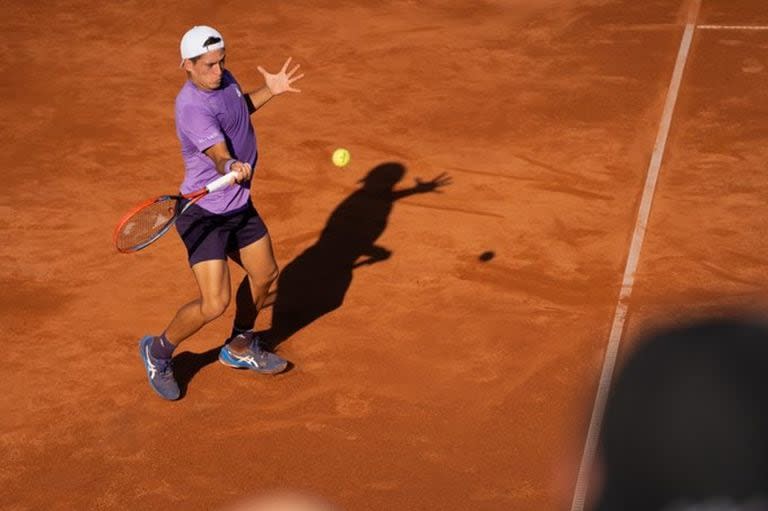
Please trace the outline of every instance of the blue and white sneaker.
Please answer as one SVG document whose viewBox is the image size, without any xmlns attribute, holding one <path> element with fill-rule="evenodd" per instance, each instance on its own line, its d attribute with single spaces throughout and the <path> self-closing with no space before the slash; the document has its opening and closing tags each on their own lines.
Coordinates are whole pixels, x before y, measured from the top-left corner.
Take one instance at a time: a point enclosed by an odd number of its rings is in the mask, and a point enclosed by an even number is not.
<svg viewBox="0 0 768 511">
<path fill-rule="evenodd" d="M 173 367 L 171 359 L 162 359 L 153 357 L 150 353 L 150 348 L 154 338 L 153 336 L 144 336 L 139 343 L 139 349 L 146 370 L 150 385 L 155 392 L 161 397 L 168 400 L 178 400 L 181 394 L 178 384 L 175 379 L 173 373 Z"/>
<path fill-rule="evenodd" d="M 262 374 L 276 374 L 284 371 L 288 367 L 288 362 L 277 355 L 263 349 L 260 344 L 259 338 L 252 332 L 246 332 L 235 337 L 231 341 L 250 339 L 249 349 L 242 353 L 236 353 L 230 349 L 230 343 L 221 348 L 219 356 L 219 362 L 226 366 L 241 369 L 249 369 Z"/>
</svg>

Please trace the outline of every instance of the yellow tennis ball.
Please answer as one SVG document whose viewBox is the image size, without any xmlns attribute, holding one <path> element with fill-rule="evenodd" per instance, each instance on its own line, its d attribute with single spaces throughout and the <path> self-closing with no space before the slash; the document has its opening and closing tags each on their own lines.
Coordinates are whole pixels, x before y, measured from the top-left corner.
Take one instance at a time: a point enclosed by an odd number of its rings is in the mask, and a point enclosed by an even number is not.
<svg viewBox="0 0 768 511">
<path fill-rule="evenodd" d="M 351 157 L 350 153 L 347 149 L 343 148 L 338 148 L 333 152 L 332 156 L 332 160 L 334 164 L 338 167 L 342 167 L 346 166 L 349 162 Z"/>
</svg>

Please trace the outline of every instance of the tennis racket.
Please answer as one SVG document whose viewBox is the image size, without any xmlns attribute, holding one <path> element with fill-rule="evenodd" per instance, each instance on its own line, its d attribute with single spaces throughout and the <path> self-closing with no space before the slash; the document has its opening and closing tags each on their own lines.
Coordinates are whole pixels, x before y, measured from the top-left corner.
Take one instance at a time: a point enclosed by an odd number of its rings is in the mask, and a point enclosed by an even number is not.
<svg viewBox="0 0 768 511">
<path fill-rule="evenodd" d="M 131 253 L 143 249 L 164 235 L 175 223 L 178 217 L 182 214 L 191 206 L 208 194 L 229 186 L 234 182 L 237 173 L 233 171 L 216 179 L 198 191 L 183 195 L 164 195 L 150 199 L 136 206 L 124 215 L 117 224 L 113 236 L 113 241 L 118 251 L 124 253 Z"/>
</svg>

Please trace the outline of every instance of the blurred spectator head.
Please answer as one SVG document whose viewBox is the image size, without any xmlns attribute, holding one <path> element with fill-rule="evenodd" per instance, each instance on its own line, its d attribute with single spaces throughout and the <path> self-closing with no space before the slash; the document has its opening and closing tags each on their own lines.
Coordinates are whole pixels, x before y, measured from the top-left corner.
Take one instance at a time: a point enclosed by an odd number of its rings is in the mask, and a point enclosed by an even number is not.
<svg viewBox="0 0 768 511">
<path fill-rule="evenodd" d="M 224 511 L 340 511 L 340 509 L 321 499 L 310 495 L 293 492 L 279 492 L 245 500 L 225 509 Z"/>
<path fill-rule="evenodd" d="M 768 330 L 762 322 L 732 318 L 707 320 L 654 332 L 641 338 L 617 376 L 606 405 L 598 453 L 601 486 L 596 504 L 597 511 L 703 511 L 768 510 L 768 430 Z"/>
</svg>

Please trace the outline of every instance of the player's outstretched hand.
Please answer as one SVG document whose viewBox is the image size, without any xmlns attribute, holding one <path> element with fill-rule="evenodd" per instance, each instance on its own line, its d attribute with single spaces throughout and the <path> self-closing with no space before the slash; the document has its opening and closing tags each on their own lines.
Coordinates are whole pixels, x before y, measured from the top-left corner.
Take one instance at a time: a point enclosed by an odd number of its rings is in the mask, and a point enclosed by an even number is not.
<svg viewBox="0 0 768 511">
<path fill-rule="evenodd" d="M 257 67 L 258 70 L 264 77 L 266 85 L 273 95 L 278 95 L 287 92 L 300 92 L 300 90 L 292 87 L 292 83 L 304 77 L 304 73 L 294 76 L 300 66 L 298 64 L 289 71 L 287 70 L 292 58 L 288 57 L 281 70 L 275 74 L 268 73 L 265 69 L 260 66 Z"/>
<path fill-rule="evenodd" d="M 416 184 L 413 189 L 415 193 L 426 193 L 431 192 L 442 193 L 437 189 L 451 184 L 451 178 L 445 173 L 443 173 L 429 181 L 424 181 L 419 178 L 415 178 Z"/>
</svg>

